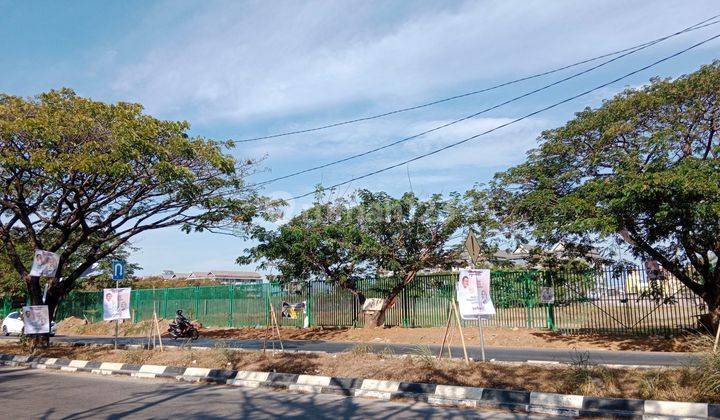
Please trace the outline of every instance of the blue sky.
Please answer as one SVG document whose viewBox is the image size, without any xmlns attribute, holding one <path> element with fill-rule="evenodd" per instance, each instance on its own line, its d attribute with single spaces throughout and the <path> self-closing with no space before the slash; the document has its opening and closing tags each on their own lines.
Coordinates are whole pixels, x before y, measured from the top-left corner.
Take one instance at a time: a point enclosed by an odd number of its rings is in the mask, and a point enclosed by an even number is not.
<svg viewBox="0 0 720 420">
<path fill-rule="evenodd" d="M 451 2 L 407 1 L 385 2 L 351 1 L 302 2 L 288 1 L 65 1 L 0 2 L 0 92 L 27 96 L 64 86 L 97 100 L 141 102 L 154 117 L 189 120 L 193 134 L 220 139 L 238 139 L 266 135 L 386 111 L 476 89 L 658 38 L 720 13 L 720 6 L 714 1 L 489 1 Z M 435 192 L 464 191 L 475 183 L 488 181 L 494 173 L 522 160 L 542 130 L 560 125 L 585 106 L 595 106 L 624 88 L 641 86 L 652 76 L 677 77 L 719 57 L 720 42 L 716 41 L 588 96 L 443 153 L 343 187 L 339 193 L 363 187 L 398 194 L 410 189 L 423 197 Z M 252 180 L 260 181 L 376 147 L 479 110 L 570 74 L 573 70 L 417 111 L 320 132 L 245 144 L 231 152 L 238 157 L 262 157 L 265 170 Z M 672 39 L 569 82 L 464 123 L 368 157 L 269 185 L 264 193 L 285 199 L 311 190 L 316 183 L 331 184 L 386 166 L 482 131 L 609 80 L 720 32 L 718 25 Z M 184 234 L 174 229 L 149 233 L 134 242 L 139 249 L 133 256 L 148 275 L 166 269 L 181 271 L 240 268 L 233 261 L 249 245 L 239 239 L 209 234 Z M 287 209 L 288 216 L 300 211 L 310 201 L 298 200 Z"/>
</svg>

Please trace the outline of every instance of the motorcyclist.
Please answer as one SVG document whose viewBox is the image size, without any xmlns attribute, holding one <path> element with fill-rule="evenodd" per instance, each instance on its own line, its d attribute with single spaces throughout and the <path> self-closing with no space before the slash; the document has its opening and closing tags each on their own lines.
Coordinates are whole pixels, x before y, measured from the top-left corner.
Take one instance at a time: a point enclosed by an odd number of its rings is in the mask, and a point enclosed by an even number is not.
<svg viewBox="0 0 720 420">
<path fill-rule="evenodd" d="M 190 324 L 190 321 L 185 317 L 184 316 L 182 310 L 176 310 L 175 324 L 180 331 L 184 331 Z"/>
</svg>

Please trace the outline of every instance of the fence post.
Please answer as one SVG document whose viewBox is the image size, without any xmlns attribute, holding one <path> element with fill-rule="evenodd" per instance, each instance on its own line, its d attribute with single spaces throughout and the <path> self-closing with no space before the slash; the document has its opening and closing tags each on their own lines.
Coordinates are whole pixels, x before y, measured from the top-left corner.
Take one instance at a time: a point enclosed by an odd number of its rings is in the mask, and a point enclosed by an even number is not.
<svg viewBox="0 0 720 420">
<path fill-rule="evenodd" d="M 231 283 L 229 290 L 229 298 L 228 319 L 227 326 L 231 328 L 234 327 L 234 305 L 235 285 Z"/>
<path fill-rule="evenodd" d="M 313 306 L 312 285 L 312 281 L 308 279 L 307 286 L 307 295 L 306 308 L 305 308 L 308 318 L 308 327 L 312 327 L 314 319 L 313 321 L 312 310 Z"/>
<path fill-rule="evenodd" d="M 168 318 L 168 301 L 169 289 L 165 288 L 163 291 L 163 318 L 166 319 Z"/>
<path fill-rule="evenodd" d="M 557 331 L 557 328 L 555 320 L 554 302 L 546 304 L 547 308 L 547 328 L 553 331 Z M 552 282 L 553 277 L 550 272 L 545 271 L 543 274 L 544 285 L 547 287 L 554 287 L 553 280 Z"/>
<path fill-rule="evenodd" d="M 402 300 L 401 311 L 401 322 L 403 327 L 407 327 L 409 326 L 408 317 L 408 296 L 407 289 L 407 285 L 403 288 L 401 296 Z"/>
<path fill-rule="evenodd" d="M 271 283 L 267 283 L 263 285 L 263 287 L 265 298 L 265 319 L 266 317 L 265 325 L 269 325 L 270 323 L 270 313 L 269 315 L 270 307 L 270 291 Z"/>
<path fill-rule="evenodd" d="M 524 279 L 524 301 L 526 309 L 526 320 L 527 328 L 531 329 L 533 324 L 532 307 L 532 302 L 530 290 L 531 286 L 531 276 L 529 272 L 527 272 L 523 275 Z"/>
<path fill-rule="evenodd" d="M 199 290 L 199 286 L 195 286 L 194 291 L 194 306 L 195 318 L 198 319 L 200 314 L 199 307 L 199 300 L 200 295 Z"/>
</svg>

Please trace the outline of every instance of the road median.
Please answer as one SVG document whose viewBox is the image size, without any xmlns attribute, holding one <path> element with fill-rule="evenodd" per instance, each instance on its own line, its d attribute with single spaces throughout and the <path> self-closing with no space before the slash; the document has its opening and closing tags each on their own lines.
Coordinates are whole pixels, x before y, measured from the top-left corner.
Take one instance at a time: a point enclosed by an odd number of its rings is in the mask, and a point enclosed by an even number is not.
<svg viewBox="0 0 720 420">
<path fill-rule="evenodd" d="M 7 354 L 0 354 L 0 363 L 7 366 L 24 366 L 40 369 L 53 369 L 71 373 L 81 372 L 108 375 L 121 375 L 139 378 L 165 378 L 184 381 L 243 387 L 262 388 L 304 393 L 337 394 L 356 397 L 390 400 L 405 400 L 422 401 L 434 405 L 479 408 L 498 408 L 515 412 L 553 414 L 573 416 L 648 416 L 704 419 L 720 416 L 720 404 L 716 404 L 609 398 L 488 388 L 445 385 L 372 379 L 284 373 L 157 365 L 146 365 Z"/>
</svg>

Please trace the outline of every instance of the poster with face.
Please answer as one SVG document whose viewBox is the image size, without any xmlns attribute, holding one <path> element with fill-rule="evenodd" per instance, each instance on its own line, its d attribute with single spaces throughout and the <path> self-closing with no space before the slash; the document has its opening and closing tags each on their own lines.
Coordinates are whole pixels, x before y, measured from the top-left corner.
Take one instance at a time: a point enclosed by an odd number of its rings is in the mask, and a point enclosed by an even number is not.
<svg viewBox="0 0 720 420">
<path fill-rule="evenodd" d="M 30 273 L 30 276 L 39 277 L 55 277 L 59 263 L 59 255 L 48 251 L 36 250 L 34 255 L 33 262 Z"/>
<path fill-rule="evenodd" d="M 296 304 L 285 302 L 285 300 L 282 304 L 282 309 L 281 314 L 282 318 L 298 319 L 300 313 L 305 310 L 306 304 L 305 302 L 295 303 Z"/>
<path fill-rule="evenodd" d="M 485 269 L 481 270 L 473 270 L 468 269 L 460 271 L 458 282 L 456 286 L 459 309 L 460 314 L 463 319 L 476 319 L 496 314 L 495 309 L 490 296 L 490 270 Z"/>
<path fill-rule="evenodd" d="M 48 306 L 46 305 L 38 305 L 34 306 L 23 306 L 23 316 L 24 330 L 25 334 L 45 334 L 50 332 L 50 324 Z"/>
<path fill-rule="evenodd" d="M 112 288 L 108 289 L 103 289 L 103 318 L 105 321 L 122 319 L 130 319 L 130 304 L 131 288 Z"/>
</svg>

